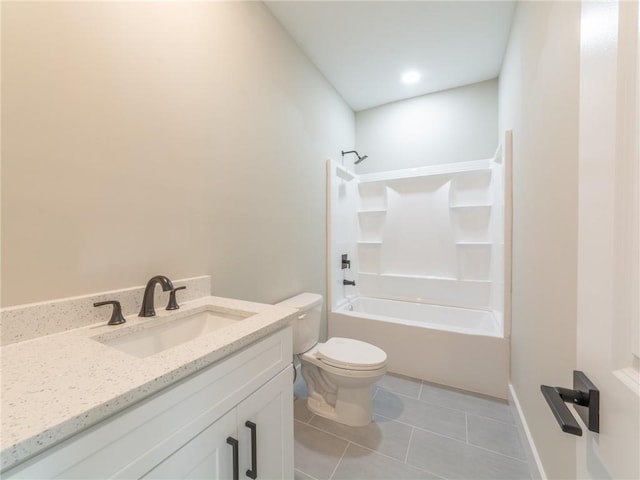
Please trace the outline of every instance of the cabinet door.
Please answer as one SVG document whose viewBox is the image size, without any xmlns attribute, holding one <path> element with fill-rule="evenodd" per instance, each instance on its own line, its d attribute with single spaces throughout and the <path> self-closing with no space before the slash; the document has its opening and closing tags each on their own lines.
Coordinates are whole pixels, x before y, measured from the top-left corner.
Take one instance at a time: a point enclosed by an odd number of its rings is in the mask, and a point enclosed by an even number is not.
<svg viewBox="0 0 640 480">
<path fill-rule="evenodd" d="M 283 371 L 239 404 L 237 408 L 238 432 L 240 443 L 240 479 L 255 478 L 265 480 L 272 479 L 276 480 L 293 479 L 293 379 L 292 366 Z M 256 450 L 252 450 L 252 429 L 246 425 L 247 420 L 255 424 Z M 257 477 L 252 477 L 248 471 L 252 470 L 252 461 L 254 457 L 257 470 Z"/>
<path fill-rule="evenodd" d="M 226 442 L 229 436 L 236 438 L 236 428 L 237 422 L 236 409 L 233 409 L 208 427 L 178 450 L 168 457 L 141 478 L 148 479 L 205 479 L 209 480 L 216 479 L 233 479 L 233 448 Z"/>
</svg>

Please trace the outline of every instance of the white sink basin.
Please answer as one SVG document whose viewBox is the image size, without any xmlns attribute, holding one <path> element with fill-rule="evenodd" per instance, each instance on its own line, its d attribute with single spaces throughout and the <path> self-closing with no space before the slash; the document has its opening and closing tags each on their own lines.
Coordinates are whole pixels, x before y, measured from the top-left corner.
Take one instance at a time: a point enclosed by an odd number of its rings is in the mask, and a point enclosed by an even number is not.
<svg viewBox="0 0 640 480">
<path fill-rule="evenodd" d="M 225 311 L 218 310 L 209 306 L 206 310 L 199 309 L 191 314 L 182 315 L 178 318 L 164 322 L 158 325 L 150 326 L 142 330 L 109 339 L 99 339 L 100 342 L 128 354 L 141 358 L 147 357 L 197 338 L 201 336 L 234 324 L 255 314 L 256 313 L 239 310 Z"/>
</svg>

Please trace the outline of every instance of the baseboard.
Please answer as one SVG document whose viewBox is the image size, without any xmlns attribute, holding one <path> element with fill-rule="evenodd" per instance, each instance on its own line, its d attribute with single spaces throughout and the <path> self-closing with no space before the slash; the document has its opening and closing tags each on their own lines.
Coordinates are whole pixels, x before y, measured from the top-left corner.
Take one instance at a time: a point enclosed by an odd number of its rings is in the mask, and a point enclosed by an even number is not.
<svg viewBox="0 0 640 480">
<path fill-rule="evenodd" d="M 528 461 L 535 479 L 548 480 L 536 448 L 518 399 L 513 385 L 509 383 L 508 387 L 509 393 L 509 403 L 513 411 L 520 437 L 527 456 Z"/>
</svg>

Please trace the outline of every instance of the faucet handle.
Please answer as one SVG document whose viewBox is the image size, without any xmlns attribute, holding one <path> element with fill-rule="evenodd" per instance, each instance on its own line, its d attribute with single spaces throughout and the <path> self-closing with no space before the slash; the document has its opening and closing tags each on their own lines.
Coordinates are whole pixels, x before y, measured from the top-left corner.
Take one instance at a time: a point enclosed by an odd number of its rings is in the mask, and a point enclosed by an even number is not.
<svg viewBox="0 0 640 480">
<path fill-rule="evenodd" d="M 180 308 L 177 302 L 176 297 L 176 291 L 185 289 L 188 287 L 184 286 L 180 286 L 182 287 L 177 287 L 172 289 L 170 292 L 170 296 L 169 301 L 167 305 L 166 310 L 175 310 Z"/>
<path fill-rule="evenodd" d="M 106 305 L 113 305 L 112 315 L 107 325 L 117 325 L 125 323 L 126 321 L 122 314 L 120 302 L 118 301 L 105 301 L 101 302 L 97 302 L 92 305 L 95 307 Z"/>
</svg>

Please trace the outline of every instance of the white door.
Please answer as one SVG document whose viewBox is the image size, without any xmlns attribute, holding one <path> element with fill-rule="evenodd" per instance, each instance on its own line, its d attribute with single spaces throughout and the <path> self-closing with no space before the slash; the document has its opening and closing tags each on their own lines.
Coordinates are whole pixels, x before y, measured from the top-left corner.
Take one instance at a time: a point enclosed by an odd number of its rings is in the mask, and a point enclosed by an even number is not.
<svg viewBox="0 0 640 480">
<path fill-rule="evenodd" d="M 265 480 L 284 480 L 293 478 L 293 420 L 291 412 L 293 411 L 293 379 L 292 368 L 288 368 L 267 383 L 238 405 L 237 410 L 238 425 L 237 426 L 240 445 L 240 478 L 255 478 Z M 247 420 L 255 425 L 256 447 L 255 451 L 251 446 L 252 428 L 246 425 Z M 251 471 L 256 468 L 255 476 L 250 477 L 246 472 Z"/>
<path fill-rule="evenodd" d="M 637 0 L 603 2 L 582 2 L 581 34 L 578 267 L 578 302 L 577 365 L 600 390 L 600 433 L 590 432 L 583 428 L 583 437 L 577 437 L 577 478 L 640 478 L 640 387 L 638 350 L 639 242 L 639 205 L 638 194 L 639 178 L 638 139 L 640 126 L 639 117 L 639 16 Z"/>
<path fill-rule="evenodd" d="M 229 479 L 233 478 L 233 446 L 227 443 L 227 438 L 232 437 L 237 440 L 236 429 L 237 421 L 236 410 L 233 409 L 208 427 L 171 455 L 144 476 L 145 479 Z"/>
</svg>

